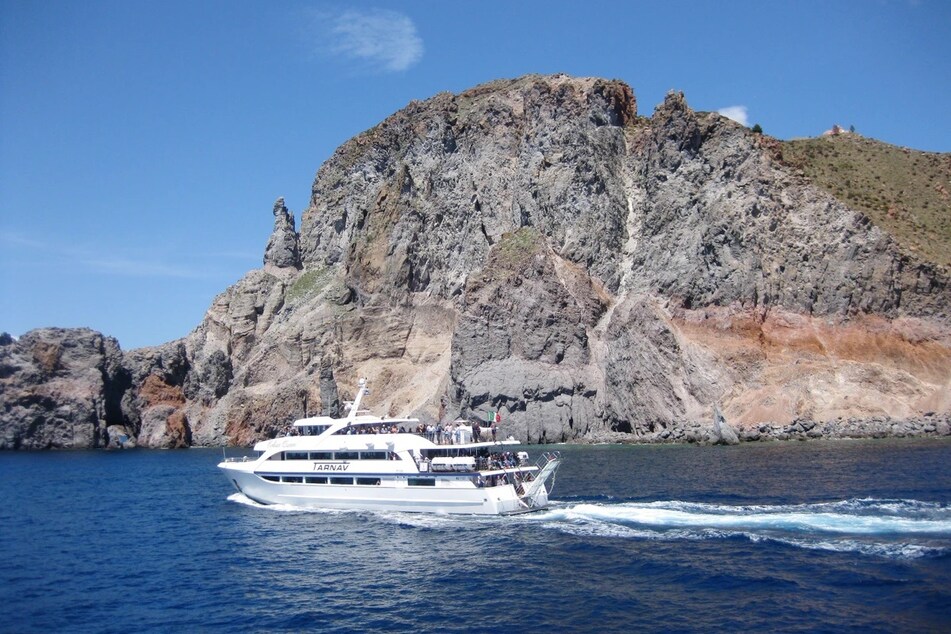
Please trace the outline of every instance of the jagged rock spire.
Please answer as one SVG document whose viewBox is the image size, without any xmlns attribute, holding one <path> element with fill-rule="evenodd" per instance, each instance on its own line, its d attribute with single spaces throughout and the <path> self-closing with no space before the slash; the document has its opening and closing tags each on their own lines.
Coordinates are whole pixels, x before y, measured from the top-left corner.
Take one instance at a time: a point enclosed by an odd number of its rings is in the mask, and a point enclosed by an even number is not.
<svg viewBox="0 0 951 634">
<path fill-rule="evenodd" d="M 301 264 L 299 250 L 299 237 L 296 231 L 294 218 L 285 205 L 284 198 L 279 196 L 274 205 L 273 212 L 275 218 L 273 231 L 268 241 L 263 260 L 264 266 L 271 265 L 281 268 L 292 268 L 301 269 Z"/>
</svg>

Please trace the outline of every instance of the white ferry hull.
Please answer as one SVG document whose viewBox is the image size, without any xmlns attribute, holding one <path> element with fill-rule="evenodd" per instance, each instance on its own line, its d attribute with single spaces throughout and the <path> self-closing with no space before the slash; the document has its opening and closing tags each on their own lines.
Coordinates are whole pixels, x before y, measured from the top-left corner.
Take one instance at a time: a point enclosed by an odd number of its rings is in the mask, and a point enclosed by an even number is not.
<svg viewBox="0 0 951 634">
<path fill-rule="evenodd" d="M 280 504 L 298 507 L 382 511 L 419 512 L 446 514 L 500 515 L 540 509 L 547 505 L 547 493 L 543 490 L 534 500 L 534 505 L 530 508 L 520 501 L 513 485 L 477 488 L 410 487 L 382 484 L 374 487 L 349 485 L 320 485 L 271 482 L 245 470 L 233 468 L 228 462 L 220 466 L 237 489 L 251 500 L 265 505 Z"/>
</svg>

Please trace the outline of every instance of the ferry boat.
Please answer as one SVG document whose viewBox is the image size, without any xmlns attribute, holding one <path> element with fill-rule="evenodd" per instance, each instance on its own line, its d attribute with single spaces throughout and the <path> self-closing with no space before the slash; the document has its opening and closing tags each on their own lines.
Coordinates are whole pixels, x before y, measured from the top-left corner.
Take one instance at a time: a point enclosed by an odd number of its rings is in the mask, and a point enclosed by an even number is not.
<svg viewBox="0 0 951 634">
<path fill-rule="evenodd" d="M 218 465 L 236 489 L 250 499 L 261 504 L 284 504 L 303 507 L 492 515 L 523 513 L 545 508 L 561 459 L 559 452 L 545 452 L 533 463 L 525 451 L 511 451 L 519 443 L 516 439 L 496 440 L 492 429 L 459 421 L 449 427 L 452 432 L 436 435 L 431 426 L 422 425 L 418 419 L 392 419 L 373 416 L 358 409 L 368 390 L 366 379 L 360 379 L 358 392 L 346 418 L 312 417 L 295 421 L 291 434 L 255 444 L 256 457 L 227 458 Z"/>
</svg>

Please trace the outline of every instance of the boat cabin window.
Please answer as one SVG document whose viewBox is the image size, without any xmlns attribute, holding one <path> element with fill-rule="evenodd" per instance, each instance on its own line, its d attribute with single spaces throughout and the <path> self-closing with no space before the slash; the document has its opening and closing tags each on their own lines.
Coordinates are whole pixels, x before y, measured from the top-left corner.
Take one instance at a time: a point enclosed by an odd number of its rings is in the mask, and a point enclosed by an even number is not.
<svg viewBox="0 0 951 634">
<path fill-rule="evenodd" d="M 436 457 L 456 457 L 479 456 L 488 456 L 490 452 L 485 448 L 472 448 L 448 446 L 441 446 L 443 447 L 433 448 L 421 449 L 421 454 L 423 458 L 430 459 Z"/>
<path fill-rule="evenodd" d="M 304 479 L 300 476 L 281 476 L 281 482 L 288 483 L 302 483 Z"/>
<path fill-rule="evenodd" d="M 365 451 L 360 453 L 360 458 L 363 460 L 386 460 L 388 456 L 386 451 Z"/>
<path fill-rule="evenodd" d="M 356 483 L 359 485 L 380 485 L 382 479 L 378 478 L 372 478 L 365 477 L 361 478 L 356 478 Z"/>
<path fill-rule="evenodd" d="M 296 428 L 299 430 L 299 434 L 303 436 L 316 436 L 320 435 L 326 431 L 330 426 L 328 425 L 306 425 Z"/>
<path fill-rule="evenodd" d="M 333 460 L 333 452 L 325 451 L 320 452 L 309 452 L 309 460 Z"/>
<path fill-rule="evenodd" d="M 285 452 L 284 460 L 308 460 L 308 452 L 292 452 L 288 451 L 290 452 Z"/>
<path fill-rule="evenodd" d="M 329 478 L 325 477 L 318 477 L 308 476 L 304 478 L 306 484 L 327 484 Z"/>
<path fill-rule="evenodd" d="M 330 484 L 337 485 L 353 485 L 353 477 L 332 477 L 328 480 L 330 480 Z"/>
<path fill-rule="evenodd" d="M 354 451 L 350 452 L 346 451 L 339 451 L 334 453 L 335 460 L 359 460 L 359 452 Z"/>
<path fill-rule="evenodd" d="M 435 486 L 435 478 L 408 478 L 408 486 Z"/>
<path fill-rule="evenodd" d="M 261 477 L 265 480 L 273 482 L 280 482 L 280 478 L 279 476 L 267 475 L 262 475 Z"/>
</svg>

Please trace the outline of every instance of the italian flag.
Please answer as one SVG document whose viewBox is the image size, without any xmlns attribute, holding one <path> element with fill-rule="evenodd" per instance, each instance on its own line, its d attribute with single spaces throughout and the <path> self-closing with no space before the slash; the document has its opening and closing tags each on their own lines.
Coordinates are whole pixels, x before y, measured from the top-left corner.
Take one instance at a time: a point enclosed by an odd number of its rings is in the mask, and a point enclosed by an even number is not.
<svg viewBox="0 0 951 634">
<path fill-rule="evenodd" d="M 501 420 L 501 413 L 498 411 L 493 411 L 488 414 L 487 420 L 490 423 L 494 422 L 498 424 Z"/>
</svg>

